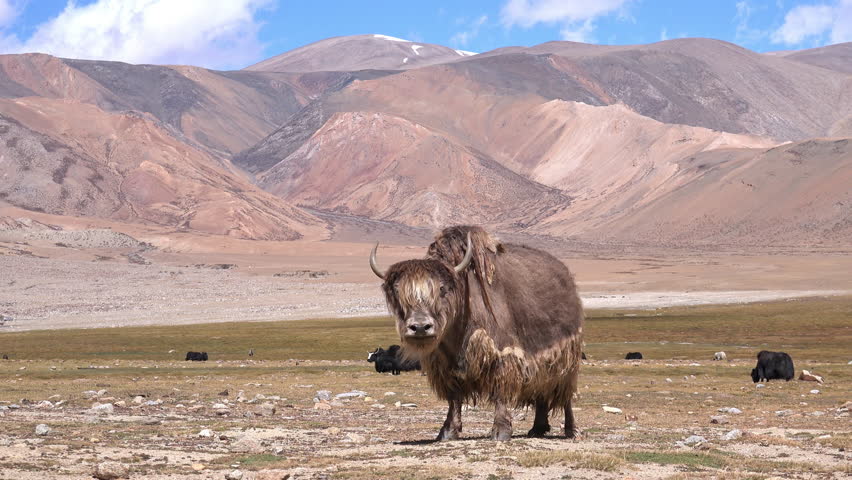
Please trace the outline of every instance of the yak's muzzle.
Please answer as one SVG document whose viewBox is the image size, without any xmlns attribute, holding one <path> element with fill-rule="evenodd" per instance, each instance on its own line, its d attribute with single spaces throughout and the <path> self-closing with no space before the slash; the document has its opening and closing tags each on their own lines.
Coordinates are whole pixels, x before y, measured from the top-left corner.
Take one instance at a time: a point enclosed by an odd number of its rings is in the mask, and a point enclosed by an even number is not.
<svg viewBox="0 0 852 480">
<path fill-rule="evenodd" d="M 424 339 L 436 336 L 434 319 L 430 316 L 425 314 L 417 313 L 407 319 L 406 322 L 404 335 L 406 339 L 415 339 L 422 338 Z"/>
</svg>

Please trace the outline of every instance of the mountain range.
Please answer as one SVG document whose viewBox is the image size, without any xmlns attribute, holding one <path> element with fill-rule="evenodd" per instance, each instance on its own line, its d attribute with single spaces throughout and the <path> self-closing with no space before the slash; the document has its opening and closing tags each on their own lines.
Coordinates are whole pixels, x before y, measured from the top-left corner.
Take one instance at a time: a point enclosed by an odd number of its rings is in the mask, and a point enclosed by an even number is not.
<svg viewBox="0 0 852 480">
<path fill-rule="evenodd" d="M 455 223 L 477 223 L 507 234 L 528 234 L 599 243 L 687 246 L 850 246 L 852 224 L 852 42 L 807 50 L 760 54 L 724 41 L 697 38 L 670 40 L 647 45 L 611 46 L 555 41 L 531 47 L 508 47 L 478 54 L 379 34 L 324 39 L 237 71 L 217 71 L 191 66 L 163 66 L 66 59 L 40 54 L 0 55 L 0 204 L 58 215 L 99 218 L 250 239 L 331 239 L 346 225 L 378 223 L 432 229 Z"/>
</svg>

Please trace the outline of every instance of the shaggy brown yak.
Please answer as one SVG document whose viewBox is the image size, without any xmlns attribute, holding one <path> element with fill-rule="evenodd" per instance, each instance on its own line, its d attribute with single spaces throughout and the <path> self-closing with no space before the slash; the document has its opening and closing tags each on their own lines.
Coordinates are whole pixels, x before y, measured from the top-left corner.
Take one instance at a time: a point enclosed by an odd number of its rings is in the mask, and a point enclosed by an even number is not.
<svg viewBox="0 0 852 480">
<path fill-rule="evenodd" d="M 485 401 L 496 406 L 491 438 L 503 441 L 511 439 L 512 419 L 510 408 L 529 406 L 535 407 L 535 420 L 529 436 L 540 437 L 551 429 L 548 420 L 551 409 L 564 408 L 566 438 L 574 437 L 575 427 L 571 404 L 576 389 L 581 358 L 583 309 L 571 274 L 566 266 L 550 254 L 527 246 L 501 243 L 480 227 L 457 226 L 445 229 L 429 247 L 426 258 L 399 262 L 383 273 L 376 264 L 377 243 L 370 257 L 371 268 L 384 282 L 382 286 L 390 312 L 394 315 L 405 355 L 420 360 L 435 393 L 449 404 L 447 416 L 437 440 L 457 439 L 462 429 L 461 406 L 466 402 Z"/>
</svg>

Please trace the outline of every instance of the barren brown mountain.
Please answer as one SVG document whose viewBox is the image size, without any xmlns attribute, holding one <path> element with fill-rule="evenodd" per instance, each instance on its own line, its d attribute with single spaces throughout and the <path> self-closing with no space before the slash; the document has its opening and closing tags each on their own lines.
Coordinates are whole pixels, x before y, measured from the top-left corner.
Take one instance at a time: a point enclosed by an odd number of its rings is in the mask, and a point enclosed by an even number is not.
<svg viewBox="0 0 852 480">
<path fill-rule="evenodd" d="M 852 133 L 852 76 L 844 68 L 849 44 L 805 51 L 761 54 L 715 39 L 682 39 L 636 46 L 602 46 L 555 41 L 532 47 L 508 47 L 473 56 L 444 47 L 375 35 L 361 35 L 323 40 L 232 73 L 187 66 L 174 67 L 58 59 L 44 55 L 0 55 L 0 111 L 4 119 L 5 183 L 0 184 L 5 203 L 49 212 L 147 222 L 251 238 L 324 238 L 330 229 L 349 236 L 368 221 L 431 228 L 454 223 L 480 223 L 501 231 L 541 234 L 608 243 L 848 245 L 849 195 L 850 152 L 843 140 Z M 789 168 L 791 154 L 802 163 Z"/>
</svg>

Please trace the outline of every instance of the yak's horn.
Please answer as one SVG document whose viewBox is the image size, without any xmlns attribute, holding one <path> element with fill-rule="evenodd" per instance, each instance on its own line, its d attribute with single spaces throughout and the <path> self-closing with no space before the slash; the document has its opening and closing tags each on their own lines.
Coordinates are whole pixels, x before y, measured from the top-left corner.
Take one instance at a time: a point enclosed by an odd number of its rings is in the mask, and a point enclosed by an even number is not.
<svg viewBox="0 0 852 480">
<path fill-rule="evenodd" d="M 371 268 L 375 275 L 384 280 L 384 274 L 379 268 L 377 264 L 376 255 L 379 244 L 378 241 L 372 250 L 369 261 Z"/>
<path fill-rule="evenodd" d="M 467 244 L 466 251 L 465 255 L 460 264 L 454 267 L 456 273 L 460 273 L 469 265 L 472 259 L 473 253 L 473 249 L 471 237 L 469 231 L 467 234 Z"/>
</svg>

